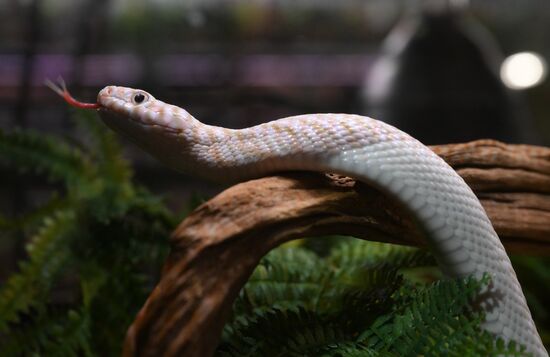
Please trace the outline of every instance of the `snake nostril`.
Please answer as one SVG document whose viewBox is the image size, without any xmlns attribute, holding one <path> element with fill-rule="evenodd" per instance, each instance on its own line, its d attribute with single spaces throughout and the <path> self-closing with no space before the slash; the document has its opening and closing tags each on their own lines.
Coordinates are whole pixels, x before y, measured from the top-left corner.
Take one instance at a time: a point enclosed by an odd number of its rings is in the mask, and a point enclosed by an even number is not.
<svg viewBox="0 0 550 357">
<path fill-rule="evenodd" d="M 108 97 L 110 97 L 113 91 L 114 90 L 110 87 L 107 87 L 103 89 L 98 93 L 97 100 L 98 103 L 103 103 L 104 105 L 105 99 L 106 101 Z"/>
</svg>

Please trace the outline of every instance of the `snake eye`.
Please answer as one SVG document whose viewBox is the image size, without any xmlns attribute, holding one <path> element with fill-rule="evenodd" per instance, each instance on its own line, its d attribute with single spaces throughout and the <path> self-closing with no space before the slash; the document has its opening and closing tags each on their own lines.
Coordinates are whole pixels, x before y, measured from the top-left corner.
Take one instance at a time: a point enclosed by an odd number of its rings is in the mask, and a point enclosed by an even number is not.
<svg viewBox="0 0 550 357">
<path fill-rule="evenodd" d="M 139 104 L 144 102 L 146 99 L 146 95 L 140 92 L 140 93 L 135 94 L 133 97 L 133 101 L 135 104 Z"/>
</svg>

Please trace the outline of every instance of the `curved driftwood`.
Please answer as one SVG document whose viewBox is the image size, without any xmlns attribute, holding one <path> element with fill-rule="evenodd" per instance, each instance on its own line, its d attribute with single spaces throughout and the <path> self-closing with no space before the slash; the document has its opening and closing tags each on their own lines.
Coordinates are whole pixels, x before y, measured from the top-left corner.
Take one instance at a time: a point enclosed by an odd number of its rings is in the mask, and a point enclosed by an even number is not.
<svg viewBox="0 0 550 357">
<path fill-rule="evenodd" d="M 125 356 L 208 356 L 212 354 L 218 342 L 222 328 L 230 312 L 233 301 L 262 256 L 281 243 L 301 237 L 335 234 L 346 234 L 365 239 L 413 245 L 423 245 L 422 235 L 407 212 L 398 204 L 372 188 L 346 177 L 309 173 L 294 173 L 285 175 L 254 180 L 233 186 L 201 206 L 182 222 L 173 234 L 171 252 L 165 265 L 161 279 L 128 331 L 124 347 Z M 471 186 L 481 200 L 507 249 L 511 252 L 541 254 L 550 254 L 550 149 L 521 145 L 507 145 L 494 141 L 485 140 L 462 144 L 438 146 L 431 148 L 446 160 Z"/>
</svg>

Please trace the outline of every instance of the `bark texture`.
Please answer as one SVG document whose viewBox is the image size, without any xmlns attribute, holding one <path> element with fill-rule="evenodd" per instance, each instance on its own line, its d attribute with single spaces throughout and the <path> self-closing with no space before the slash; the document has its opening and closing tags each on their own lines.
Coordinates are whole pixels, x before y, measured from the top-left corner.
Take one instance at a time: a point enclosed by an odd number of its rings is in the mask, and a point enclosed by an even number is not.
<svg viewBox="0 0 550 357">
<path fill-rule="evenodd" d="M 290 173 L 250 181 L 233 186 L 199 207 L 178 226 L 171 239 L 172 250 L 165 264 L 162 277 L 128 331 L 124 346 L 124 356 L 210 356 L 214 352 L 224 324 L 229 315 L 233 301 L 255 267 L 264 255 L 279 244 L 296 238 L 335 234 L 351 235 L 364 239 L 418 246 L 424 245 L 422 233 L 405 208 L 382 193 L 350 178 L 330 174 Z M 490 140 L 481 140 L 468 143 L 437 146 L 431 148 L 453 167 L 465 180 L 479 197 L 507 250 L 512 253 L 550 254 L 550 149 L 524 145 L 509 145 Z"/>
</svg>

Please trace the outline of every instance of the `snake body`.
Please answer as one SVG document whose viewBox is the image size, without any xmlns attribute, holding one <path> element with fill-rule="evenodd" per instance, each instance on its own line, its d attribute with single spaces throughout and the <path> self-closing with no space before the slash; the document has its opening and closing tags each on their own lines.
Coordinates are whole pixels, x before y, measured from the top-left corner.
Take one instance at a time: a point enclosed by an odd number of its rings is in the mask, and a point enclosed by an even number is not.
<svg viewBox="0 0 550 357">
<path fill-rule="evenodd" d="M 484 295 L 489 296 L 480 304 L 487 314 L 482 328 L 507 341 L 513 340 L 527 347 L 527 351 L 537 356 L 547 356 L 525 300 L 521 287 L 508 257 L 482 206 L 472 191 L 458 174 L 438 156 L 414 138 L 387 124 L 363 116 L 340 114 L 313 114 L 286 118 L 244 129 L 236 130 L 204 125 L 183 109 L 156 99 L 147 92 L 128 88 L 109 86 L 100 91 L 98 97 L 99 111 L 104 122 L 114 130 L 130 138 L 151 154 L 174 169 L 218 181 L 238 181 L 287 170 L 302 170 L 340 173 L 374 185 L 402 202 L 424 227 L 429 246 L 443 272 L 450 277 L 481 276 L 488 272 L 492 279 Z"/>
</svg>

